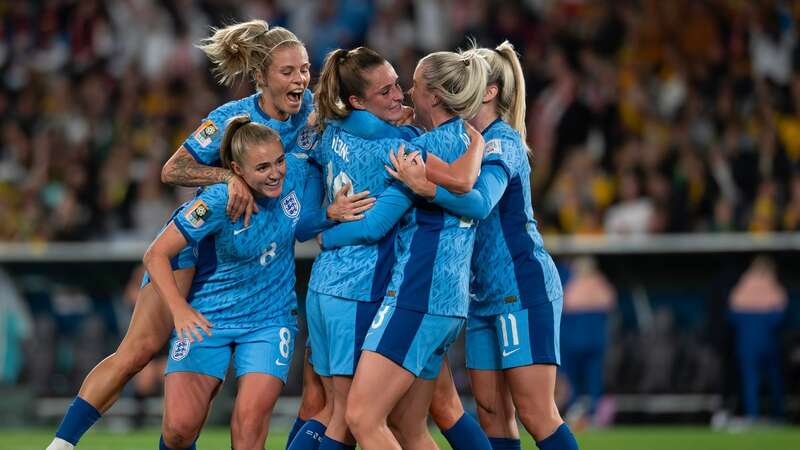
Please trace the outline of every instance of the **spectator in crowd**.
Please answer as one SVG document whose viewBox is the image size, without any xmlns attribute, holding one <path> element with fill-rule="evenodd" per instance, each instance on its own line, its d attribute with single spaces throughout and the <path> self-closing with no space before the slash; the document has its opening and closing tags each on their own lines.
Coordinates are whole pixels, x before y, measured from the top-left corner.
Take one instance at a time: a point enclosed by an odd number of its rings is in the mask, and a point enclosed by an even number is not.
<svg viewBox="0 0 800 450">
<path fill-rule="evenodd" d="M 730 315 L 735 331 L 736 350 L 741 380 L 741 387 L 744 413 L 748 421 L 759 417 L 761 376 L 766 373 L 770 388 L 772 413 L 774 418 L 783 418 L 784 392 L 781 370 L 781 337 L 778 330 L 788 302 L 787 292 L 779 280 L 774 262 L 766 256 L 757 256 L 741 277 L 731 293 L 729 301 Z"/>
<path fill-rule="evenodd" d="M 177 204 L 184 195 L 152 182 L 147 168 L 160 165 L 205 112 L 227 99 L 242 96 L 242 85 L 228 89 L 214 85 L 201 52 L 192 46 L 214 25 L 256 17 L 287 26 L 309 45 L 309 54 L 319 59 L 330 48 L 365 44 L 385 51 L 407 88 L 415 65 L 422 52 L 454 49 L 471 35 L 487 46 L 508 38 L 520 52 L 529 88 L 528 128 L 533 155 L 534 197 L 541 199 L 537 219 L 544 231 L 572 234 L 720 231 L 797 231 L 798 206 L 792 182 L 800 168 L 800 66 L 796 25 L 800 9 L 787 2 L 733 2 L 722 0 L 667 2 L 552 2 L 472 0 L 467 2 L 405 0 L 316 2 L 311 0 L 245 1 L 237 2 L 54 0 L 46 2 L 12 2 L 0 10 L 0 111 L 4 117 L 0 150 L 0 214 L 11 219 L 0 225 L 0 240 L 26 241 L 138 238 L 148 235 L 146 211 Z"/>
<path fill-rule="evenodd" d="M 562 320 L 561 346 L 562 354 L 562 370 L 569 382 L 570 396 L 566 405 L 568 418 L 579 427 L 591 424 L 603 393 L 604 358 L 608 344 L 608 315 L 616 308 L 617 292 L 597 267 L 594 258 L 585 256 L 574 260 L 565 276 L 564 301 L 564 314 Z M 584 397 L 588 397 L 587 401 L 577 402 Z"/>
</svg>

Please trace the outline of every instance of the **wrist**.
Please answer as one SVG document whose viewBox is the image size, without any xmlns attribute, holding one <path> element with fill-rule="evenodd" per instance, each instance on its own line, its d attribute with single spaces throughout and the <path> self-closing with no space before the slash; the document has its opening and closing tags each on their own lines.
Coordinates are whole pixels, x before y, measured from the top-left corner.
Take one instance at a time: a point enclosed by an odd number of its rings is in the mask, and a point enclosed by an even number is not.
<svg viewBox="0 0 800 450">
<path fill-rule="evenodd" d="M 432 201 L 436 194 L 436 189 L 437 185 L 431 182 L 426 180 L 418 187 L 417 194 L 425 198 L 430 201 Z"/>
</svg>

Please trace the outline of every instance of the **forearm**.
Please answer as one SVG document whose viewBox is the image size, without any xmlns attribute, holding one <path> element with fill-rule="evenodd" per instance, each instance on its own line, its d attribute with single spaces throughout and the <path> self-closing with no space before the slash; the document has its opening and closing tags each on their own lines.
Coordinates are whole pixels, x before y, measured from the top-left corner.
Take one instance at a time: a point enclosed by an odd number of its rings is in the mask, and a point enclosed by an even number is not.
<svg viewBox="0 0 800 450">
<path fill-rule="evenodd" d="M 170 256 L 154 250 L 151 247 L 144 256 L 143 262 L 152 283 L 161 299 L 165 301 L 171 311 L 175 311 L 175 308 L 186 301 L 179 291 L 173 272 L 170 261 Z"/>
<path fill-rule="evenodd" d="M 484 143 L 482 138 L 476 138 L 471 140 L 469 147 L 464 154 L 452 163 L 449 164 L 438 158 L 432 155 L 428 156 L 426 175 L 428 180 L 453 192 L 458 194 L 462 194 L 471 190 L 475 183 L 480 172 L 483 157 Z"/>
<path fill-rule="evenodd" d="M 484 154 L 484 142 L 482 138 L 476 138 L 471 140 L 470 144 L 465 153 L 449 165 L 455 174 L 464 174 L 463 180 L 467 187 L 466 191 L 472 189 L 480 173 L 482 163 Z"/>
<path fill-rule="evenodd" d="M 322 233 L 322 246 L 327 249 L 353 245 L 367 244 L 376 242 L 387 234 L 412 204 L 411 194 L 397 186 L 391 186 L 379 196 L 374 207 L 365 213 L 365 218 L 358 221 L 339 224 Z"/>
<path fill-rule="evenodd" d="M 334 226 L 337 223 L 328 219 L 326 207 L 320 207 L 312 209 L 310 212 L 302 215 L 296 229 L 295 234 L 296 239 L 302 242 L 312 239 L 322 232 Z"/>
<path fill-rule="evenodd" d="M 462 195 L 454 195 L 445 189 L 438 187 L 433 201 L 438 205 L 457 215 L 478 220 L 485 219 L 503 195 L 508 182 L 508 176 L 504 169 L 496 165 L 489 165 L 483 172 L 470 192 Z"/>
<path fill-rule="evenodd" d="M 218 167 L 208 166 L 200 163 L 187 151 L 182 147 L 167 161 L 162 170 L 162 182 L 173 185 L 189 187 L 205 186 L 222 182 L 226 182 L 234 175 L 230 170 Z"/>
</svg>

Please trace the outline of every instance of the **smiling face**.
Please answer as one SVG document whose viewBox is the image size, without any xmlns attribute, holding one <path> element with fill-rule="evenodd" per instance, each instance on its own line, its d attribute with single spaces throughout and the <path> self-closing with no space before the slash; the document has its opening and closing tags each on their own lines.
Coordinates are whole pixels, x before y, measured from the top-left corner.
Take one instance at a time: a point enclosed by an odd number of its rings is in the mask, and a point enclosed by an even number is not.
<svg viewBox="0 0 800 450">
<path fill-rule="evenodd" d="M 413 79 L 413 85 L 410 92 L 415 112 L 416 119 L 425 129 L 433 129 L 432 116 L 432 110 L 439 102 L 437 96 L 428 87 L 422 75 L 424 68 L 424 63 L 417 66 L 414 72 Z"/>
<path fill-rule="evenodd" d="M 259 76 L 259 85 L 262 90 L 261 106 L 269 116 L 279 120 L 286 120 L 290 115 L 298 113 L 302 105 L 303 95 L 310 81 L 310 65 L 306 50 L 301 44 L 289 44 L 278 48 L 272 52 L 272 61 L 268 68 Z"/>
<path fill-rule="evenodd" d="M 349 100 L 353 108 L 365 110 L 386 121 L 391 122 L 399 120 L 403 117 L 402 103 L 404 96 L 398 81 L 398 77 L 394 68 L 390 63 L 386 62 L 367 70 L 363 74 L 367 82 L 367 86 L 364 93 L 364 97 L 351 96 Z"/>
<path fill-rule="evenodd" d="M 243 155 L 241 163 L 235 161 L 231 162 L 231 168 L 236 175 L 241 176 L 257 197 L 261 196 L 275 198 L 281 193 L 286 172 L 286 164 L 284 150 L 279 140 L 252 144 Z"/>
</svg>

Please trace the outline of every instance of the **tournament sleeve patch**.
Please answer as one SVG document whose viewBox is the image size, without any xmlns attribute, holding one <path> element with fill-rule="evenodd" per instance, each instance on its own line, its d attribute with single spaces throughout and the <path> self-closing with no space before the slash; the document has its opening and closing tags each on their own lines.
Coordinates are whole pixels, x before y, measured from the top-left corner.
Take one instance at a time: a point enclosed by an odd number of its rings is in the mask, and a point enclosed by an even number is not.
<svg viewBox="0 0 800 450">
<path fill-rule="evenodd" d="M 209 219 L 212 214 L 212 212 L 202 199 L 198 199 L 187 211 L 184 216 L 187 221 L 195 228 L 199 228 Z"/>
<path fill-rule="evenodd" d="M 219 130 L 212 120 L 209 119 L 202 123 L 198 128 L 193 134 L 193 136 L 200 146 L 204 148 L 211 144 L 214 136 Z"/>
<path fill-rule="evenodd" d="M 493 139 L 485 143 L 485 147 L 484 151 L 485 155 L 494 154 L 498 154 L 498 155 L 502 154 L 502 144 L 500 139 Z"/>
</svg>

